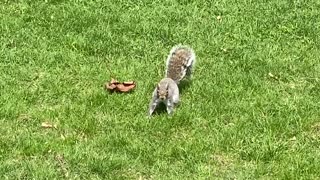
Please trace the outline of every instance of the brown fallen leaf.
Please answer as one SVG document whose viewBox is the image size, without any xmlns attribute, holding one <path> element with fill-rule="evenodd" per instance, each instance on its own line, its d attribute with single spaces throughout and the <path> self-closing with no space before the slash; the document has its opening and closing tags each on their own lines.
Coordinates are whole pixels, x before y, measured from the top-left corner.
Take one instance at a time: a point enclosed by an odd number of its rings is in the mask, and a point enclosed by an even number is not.
<svg viewBox="0 0 320 180">
<path fill-rule="evenodd" d="M 133 81 L 126 81 L 128 82 L 123 82 L 124 85 L 131 85 L 136 83 Z"/>
<path fill-rule="evenodd" d="M 123 92 L 128 92 L 134 89 L 136 85 L 135 81 L 129 81 L 121 83 L 118 81 L 114 79 L 110 80 L 112 81 L 106 83 L 105 85 L 105 89 L 114 92 L 112 91 Z"/>
<path fill-rule="evenodd" d="M 111 90 L 115 89 L 117 86 L 117 85 L 119 82 L 114 79 L 110 80 L 112 81 L 106 83 L 105 86 L 106 89 Z"/>
<path fill-rule="evenodd" d="M 119 83 L 120 82 L 114 79 L 113 79 L 109 82 L 113 84 Z"/>
<path fill-rule="evenodd" d="M 116 86 L 115 84 L 107 83 L 106 82 L 105 88 L 109 90 L 113 90 L 117 87 Z"/>
<path fill-rule="evenodd" d="M 134 88 L 135 86 L 135 84 L 126 84 L 122 83 L 124 84 L 118 84 L 117 86 L 117 90 L 121 92 L 128 92 Z"/>
<path fill-rule="evenodd" d="M 41 127 L 46 128 L 56 128 L 56 125 L 53 124 L 48 122 L 43 122 L 41 125 Z"/>
</svg>

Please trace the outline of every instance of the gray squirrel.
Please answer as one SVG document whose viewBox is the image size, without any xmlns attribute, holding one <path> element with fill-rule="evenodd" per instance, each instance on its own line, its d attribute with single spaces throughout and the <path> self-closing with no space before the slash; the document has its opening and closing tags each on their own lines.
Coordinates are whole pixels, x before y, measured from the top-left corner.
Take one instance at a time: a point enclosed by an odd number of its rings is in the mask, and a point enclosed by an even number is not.
<svg viewBox="0 0 320 180">
<path fill-rule="evenodd" d="M 149 106 L 148 116 L 150 117 L 156 108 L 160 103 L 164 103 L 166 106 L 168 115 L 172 115 L 174 108 L 180 101 L 179 98 L 179 89 L 178 85 L 180 81 L 186 78 L 191 79 L 192 73 L 192 69 L 194 65 L 196 59 L 195 54 L 192 48 L 182 45 L 177 45 L 172 48 L 168 56 L 166 64 L 166 68 L 165 77 L 161 79 L 157 86 L 154 90 L 152 96 Z"/>
</svg>

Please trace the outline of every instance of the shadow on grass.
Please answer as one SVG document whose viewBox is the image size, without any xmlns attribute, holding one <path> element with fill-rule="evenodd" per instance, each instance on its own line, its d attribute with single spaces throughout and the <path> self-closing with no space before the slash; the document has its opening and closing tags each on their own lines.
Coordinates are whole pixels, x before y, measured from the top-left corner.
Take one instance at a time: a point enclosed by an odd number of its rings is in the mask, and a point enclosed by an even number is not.
<svg viewBox="0 0 320 180">
<path fill-rule="evenodd" d="M 189 88 L 191 85 L 192 87 L 192 81 L 190 80 L 184 80 L 182 81 L 178 84 L 180 96 L 181 99 L 181 94 L 183 94 L 183 92 Z"/>
<path fill-rule="evenodd" d="M 164 103 L 162 103 L 158 104 L 158 105 L 153 113 L 153 115 L 158 115 L 163 114 L 161 113 L 167 114 L 167 112 L 166 107 Z"/>
</svg>

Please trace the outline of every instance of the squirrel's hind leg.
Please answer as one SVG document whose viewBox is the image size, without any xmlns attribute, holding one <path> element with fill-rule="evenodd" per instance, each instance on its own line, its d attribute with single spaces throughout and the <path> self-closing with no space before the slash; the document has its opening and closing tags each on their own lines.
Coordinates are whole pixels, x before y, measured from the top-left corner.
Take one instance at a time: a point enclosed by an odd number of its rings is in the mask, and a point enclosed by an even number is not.
<svg viewBox="0 0 320 180">
<path fill-rule="evenodd" d="M 174 105 L 179 104 L 180 100 L 179 98 L 179 94 L 177 94 L 172 97 L 172 101 Z"/>
</svg>

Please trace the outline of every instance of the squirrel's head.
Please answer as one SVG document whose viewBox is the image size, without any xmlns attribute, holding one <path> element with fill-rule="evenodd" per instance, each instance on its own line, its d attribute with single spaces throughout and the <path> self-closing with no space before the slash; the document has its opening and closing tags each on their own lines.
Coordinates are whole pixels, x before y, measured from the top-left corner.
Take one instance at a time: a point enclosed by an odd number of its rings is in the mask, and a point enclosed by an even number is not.
<svg viewBox="0 0 320 180">
<path fill-rule="evenodd" d="M 157 87 L 157 94 L 159 99 L 163 100 L 167 99 L 168 93 L 168 83 L 159 83 Z"/>
</svg>

